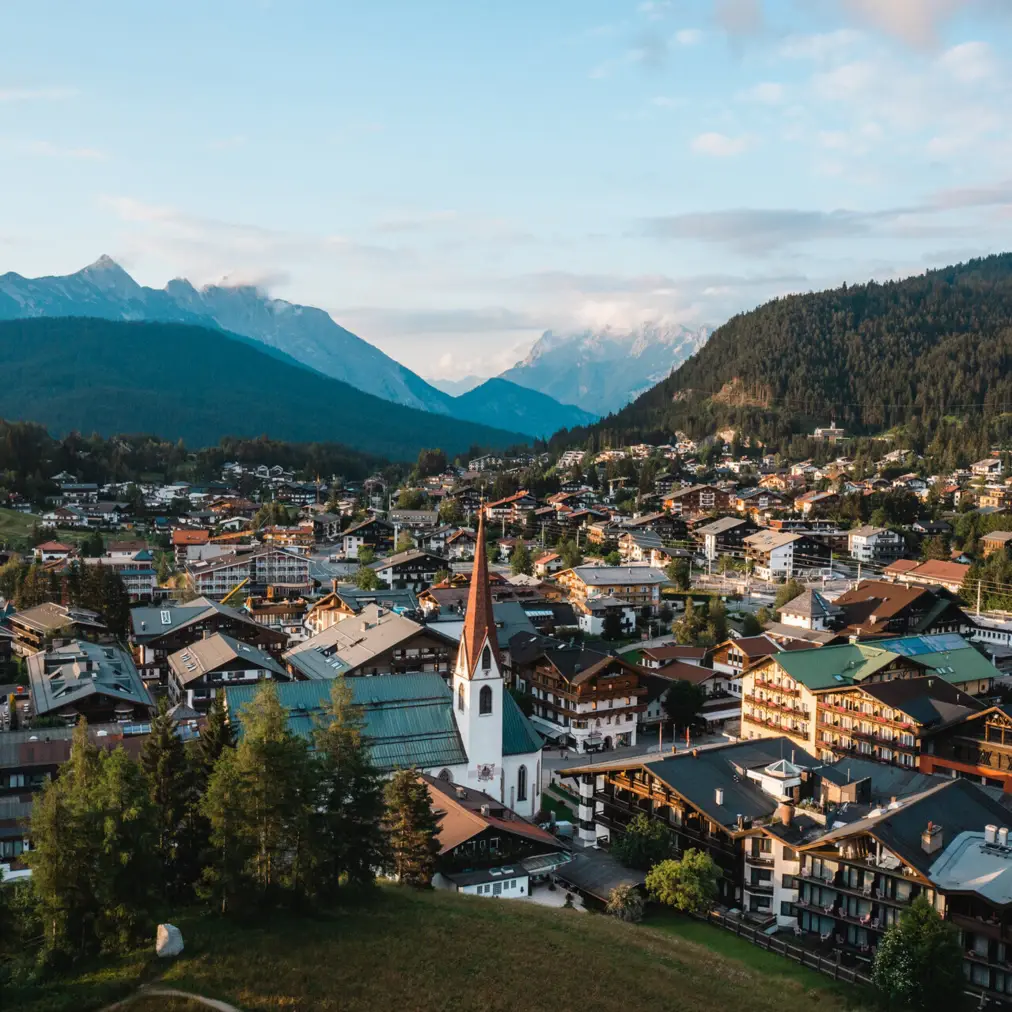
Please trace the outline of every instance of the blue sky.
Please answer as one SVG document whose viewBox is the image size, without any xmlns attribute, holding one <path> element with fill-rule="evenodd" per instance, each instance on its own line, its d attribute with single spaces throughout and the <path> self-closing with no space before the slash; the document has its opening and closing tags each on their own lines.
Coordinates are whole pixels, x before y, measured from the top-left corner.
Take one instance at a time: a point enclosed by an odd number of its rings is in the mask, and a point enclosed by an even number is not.
<svg viewBox="0 0 1012 1012">
<path fill-rule="evenodd" d="M 30 275 L 67 273 L 108 252 L 144 283 L 161 286 L 171 277 L 256 282 L 278 297 L 326 307 L 338 321 L 426 376 L 490 375 L 514 363 L 545 328 L 632 327 L 647 321 L 712 325 L 776 295 L 850 281 L 899 276 L 1012 246 L 1012 4 L 1004 0 L 519 0 L 509 3 L 358 0 L 176 0 L 172 3 L 0 1 L 0 268 Z"/>
</svg>

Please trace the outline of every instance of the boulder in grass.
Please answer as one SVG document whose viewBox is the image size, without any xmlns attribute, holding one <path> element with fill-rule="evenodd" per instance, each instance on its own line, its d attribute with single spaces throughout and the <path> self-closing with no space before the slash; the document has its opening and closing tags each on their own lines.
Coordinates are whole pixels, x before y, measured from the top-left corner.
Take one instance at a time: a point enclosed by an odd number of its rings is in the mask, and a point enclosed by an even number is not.
<svg viewBox="0 0 1012 1012">
<path fill-rule="evenodd" d="M 165 923 L 158 925 L 156 937 L 156 954 L 160 957 L 173 957 L 183 953 L 184 945 L 180 930 L 172 924 Z"/>
</svg>

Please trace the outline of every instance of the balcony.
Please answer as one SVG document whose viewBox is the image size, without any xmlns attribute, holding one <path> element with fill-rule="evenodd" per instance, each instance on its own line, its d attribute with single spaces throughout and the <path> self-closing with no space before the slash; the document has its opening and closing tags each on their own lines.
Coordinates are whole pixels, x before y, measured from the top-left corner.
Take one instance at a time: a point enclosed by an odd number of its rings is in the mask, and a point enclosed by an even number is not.
<svg viewBox="0 0 1012 1012">
<path fill-rule="evenodd" d="M 808 736 L 807 731 L 791 727 L 785 723 L 768 719 L 760 718 L 754 714 L 746 713 L 743 716 L 745 720 L 755 725 L 768 727 L 782 734 L 792 735 L 796 738 L 807 739 Z"/>
<path fill-rule="evenodd" d="M 888 719 L 879 715 L 871 714 L 837 704 L 829 704 L 821 700 L 818 704 L 820 711 L 824 709 L 849 716 L 855 719 L 869 720 L 887 726 L 899 728 L 912 733 L 916 730 L 914 725 L 897 719 Z"/>
<path fill-rule="evenodd" d="M 772 852 L 755 854 L 746 850 L 745 855 L 745 859 L 748 864 L 753 865 L 767 867 L 772 867 L 774 863 L 774 858 Z"/>
<path fill-rule="evenodd" d="M 772 895 L 774 891 L 774 884 L 772 880 L 767 881 L 758 881 L 746 882 L 743 887 L 745 891 L 755 894 L 764 895 Z"/>
<path fill-rule="evenodd" d="M 770 709 L 774 709 L 801 719 L 806 720 L 810 719 L 810 712 L 807 708 L 792 706 L 756 696 L 752 694 L 744 694 L 743 700 L 757 706 Z"/>
<path fill-rule="evenodd" d="M 762 688 L 771 691 L 778 692 L 782 694 L 797 697 L 801 697 L 800 689 L 786 687 L 769 680 L 758 677 L 753 678 L 753 685 L 757 688 Z"/>
</svg>

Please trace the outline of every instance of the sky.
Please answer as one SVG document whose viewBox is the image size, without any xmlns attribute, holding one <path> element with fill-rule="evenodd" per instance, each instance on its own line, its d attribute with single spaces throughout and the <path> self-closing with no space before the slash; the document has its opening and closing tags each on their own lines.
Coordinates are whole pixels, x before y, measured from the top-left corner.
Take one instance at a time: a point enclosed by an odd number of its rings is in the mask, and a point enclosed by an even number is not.
<svg viewBox="0 0 1012 1012">
<path fill-rule="evenodd" d="M 170 4 L 115 0 L 0 0 L 0 268 L 29 276 L 70 273 L 106 253 L 149 286 L 183 275 L 196 283 L 256 283 L 274 296 L 327 309 L 337 321 L 426 377 L 491 376 L 522 358 L 543 330 L 632 329 L 647 322 L 711 326 L 780 294 L 902 276 L 1012 247 L 1012 2 L 1008 0 L 439 0 L 175 0 Z"/>
</svg>

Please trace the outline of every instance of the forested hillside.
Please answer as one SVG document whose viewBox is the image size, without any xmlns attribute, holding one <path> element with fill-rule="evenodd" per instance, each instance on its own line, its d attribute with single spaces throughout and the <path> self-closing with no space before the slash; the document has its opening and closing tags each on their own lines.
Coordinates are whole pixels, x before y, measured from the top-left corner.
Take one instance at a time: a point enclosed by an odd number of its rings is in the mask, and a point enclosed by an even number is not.
<svg viewBox="0 0 1012 1012">
<path fill-rule="evenodd" d="M 621 411 L 590 428 L 569 433 L 567 442 L 576 444 L 594 436 L 600 442 L 639 438 L 667 439 L 678 429 L 698 439 L 731 427 L 775 447 L 785 447 L 794 436 L 835 420 L 851 434 L 875 435 L 899 427 L 901 440 L 918 449 L 971 455 L 986 448 L 990 439 L 1009 431 L 1012 406 L 1012 254 L 1000 254 L 887 284 L 868 284 L 778 299 L 730 320 L 715 332 L 706 345 L 669 377 Z"/>
<path fill-rule="evenodd" d="M 439 446 L 452 456 L 475 445 L 498 447 L 527 442 L 527 437 L 475 423 L 413 409 L 381 399 L 342 382 L 272 356 L 217 330 L 180 324 L 129 322 L 69 317 L 0 321 L 0 418 L 40 422 L 53 433 L 153 433 L 172 441 L 182 439 L 192 447 L 215 445 L 223 436 L 256 437 L 262 434 L 292 442 L 338 442 L 361 452 L 398 460 L 414 459 L 422 448 Z"/>
</svg>

